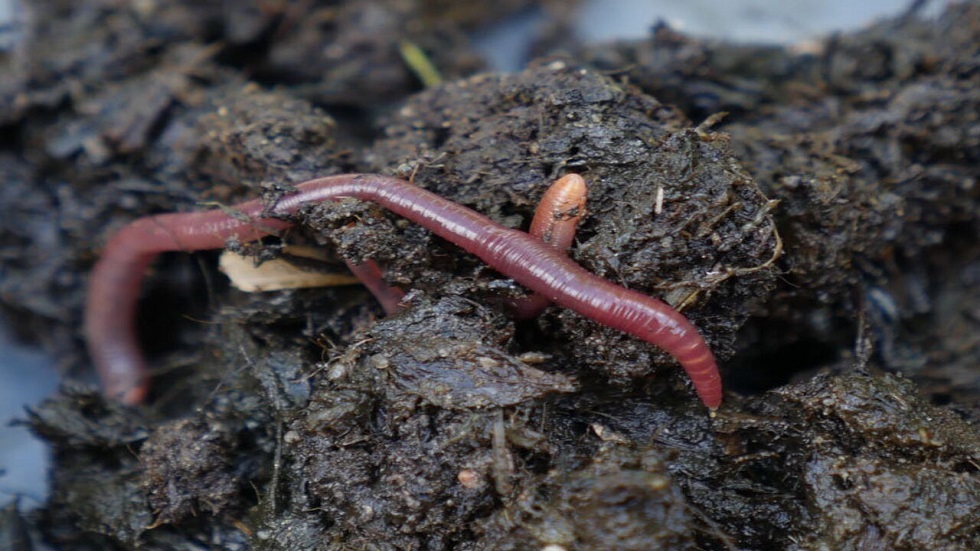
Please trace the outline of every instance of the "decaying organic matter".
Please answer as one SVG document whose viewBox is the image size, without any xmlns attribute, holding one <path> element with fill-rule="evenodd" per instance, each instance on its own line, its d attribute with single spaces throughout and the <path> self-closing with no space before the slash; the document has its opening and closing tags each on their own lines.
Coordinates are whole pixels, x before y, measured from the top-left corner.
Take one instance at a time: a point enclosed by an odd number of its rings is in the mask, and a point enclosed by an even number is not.
<svg viewBox="0 0 980 551">
<path fill-rule="evenodd" d="M 440 10 L 444 2 L 201 3 L 36 1 L 12 51 L 0 55 L 0 308 L 21 336 L 45 344 L 69 378 L 60 392 L 28 413 L 28 422 L 53 450 L 52 491 L 43 509 L 25 517 L 4 513 L 0 542 L 30 529 L 55 547 L 81 549 L 630 549 L 972 549 L 980 546 L 980 375 L 979 185 L 980 3 L 957 3 L 933 20 L 911 14 L 799 49 L 704 42 L 660 25 L 646 40 L 570 47 L 512 74 L 473 74 L 480 65 L 461 32 L 493 17 L 478 11 Z M 581 173 L 591 185 L 588 209 L 569 254 L 592 273 L 664 300 L 691 318 L 720 359 L 730 391 L 716 419 L 697 406 L 670 359 L 653 347 L 552 306 L 534 320 L 510 319 L 499 298 L 524 296 L 526 290 L 428 232 L 368 203 L 340 202 L 303 209 L 284 236 L 227 247 L 259 261 L 282 257 L 286 244 L 320 248 L 327 268 L 373 258 L 389 282 L 406 290 L 404 311 L 387 318 L 362 288 L 338 287 L 244 293 L 228 288 L 212 254 L 163 256 L 144 287 L 139 331 L 153 367 L 154 389 L 147 406 L 132 410 L 104 400 L 84 378 L 91 371 L 79 334 L 84 285 L 108 233 L 143 215 L 226 206 L 258 195 L 271 202 L 302 180 L 357 170 L 398 176 L 523 231 L 547 185 L 562 173 Z M 402 55 L 404 43 L 427 55 L 445 82 L 426 89 Z"/>
<path fill-rule="evenodd" d="M 975 312 L 977 251 L 980 144 L 977 115 L 980 110 L 976 65 L 980 52 L 980 6 L 975 2 L 955 3 L 936 19 L 921 19 L 913 13 L 881 22 L 853 35 L 839 35 L 795 52 L 773 47 L 739 46 L 697 41 L 661 26 L 649 40 L 592 48 L 580 54 L 607 71 L 622 68 L 630 80 L 660 99 L 677 105 L 695 120 L 723 110 L 729 113 L 720 129 L 730 134 L 735 153 L 767 196 L 781 203 L 774 213 L 786 250 L 779 263 L 781 275 L 775 297 L 751 329 L 753 356 L 805 353 L 815 360 L 811 367 L 830 362 L 859 335 L 872 345 L 880 365 L 914 376 L 942 399 L 951 391 L 945 380 L 968 381 L 951 392 L 968 394 L 962 403 L 973 404 L 980 396 L 975 369 L 978 340 L 968 334 L 977 324 L 959 318 Z M 966 310 L 956 314 L 945 307 L 953 285 Z M 957 337 L 940 351 L 932 345 L 954 326 Z M 780 383 L 791 374 L 778 365 L 764 384 Z"/>
</svg>

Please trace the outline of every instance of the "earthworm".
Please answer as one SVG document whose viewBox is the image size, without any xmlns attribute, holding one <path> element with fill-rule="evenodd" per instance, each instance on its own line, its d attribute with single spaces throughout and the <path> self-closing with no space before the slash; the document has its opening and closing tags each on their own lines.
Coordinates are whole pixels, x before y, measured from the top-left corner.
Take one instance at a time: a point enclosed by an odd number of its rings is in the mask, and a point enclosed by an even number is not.
<svg viewBox="0 0 980 551">
<path fill-rule="evenodd" d="M 584 215 L 587 190 L 585 181 L 579 174 L 569 174 L 554 182 L 542 196 L 536 209 L 528 233 L 563 254 L 573 243 L 578 224 Z M 545 295 L 533 293 L 524 297 L 509 301 L 508 306 L 513 316 L 519 319 L 531 319 L 537 317 L 551 302 Z"/>
<path fill-rule="evenodd" d="M 417 224 L 480 258 L 497 271 L 550 300 L 609 327 L 623 331 L 665 350 L 679 362 L 690 378 L 701 401 L 714 411 L 722 400 L 721 380 L 713 354 L 694 326 L 683 315 L 657 299 L 614 284 L 591 273 L 548 244 L 521 231 L 507 228 L 480 214 L 401 179 L 379 175 L 349 174 L 325 177 L 298 184 L 296 193 L 282 197 L 268 209 L 261 200 L 251 200 L 233 207 L 234 213 L 218 210 L 194 213 L 172 213 L 141 218 L 120 229 L 108 242 L 91 275 L 85 312 L 85 337 L 95 365 L 108 395 L 130 405 L 141 402 L 147 392 L 147 369 L 135 335 L 135 314 L 142 275 L 158 253 L 222 248 L 227 240 L 251 241 L 292 226 L 290 222 L 270 217 L 290 214 L 308 203 L 351 198 L 371 201 Z"/>
<path fill-rule="evenodd" d="M 585 181 L 579 174 L 569 174 L 553 182 L 542 196 L 535 211 L 528 233 L 562 252 L 566 251 L 573 243 L 578 224 L 584 215 L 587 190 Z M 393 314 L 401 309 L 401 302 L 405 294 L 403 290 L 395 286 L 388 285 L 384 280 L 383 271 L 374 260 L 369 259 L 360 264 L 345 261 L 349 269 L 372 294 L 381 305 L 387 315 Z M 532 293 L 523 297 L 504 300 L 506 307 L 514 317 L 522 320 L 536 318 L 551 302 L 542 295 Z"/>
<path fill-rule="evenodd" d="M 392 314 L 401 310 L 401 301 L 406 293 L 398 287 L 389 285 L 384 281 L 383 272 L 380 266 L 373 259 L 368 259 L 358 265 L 345 259 L 346 266 L 370 292 L 381 305 L 386 314 Z"/>
</svg>

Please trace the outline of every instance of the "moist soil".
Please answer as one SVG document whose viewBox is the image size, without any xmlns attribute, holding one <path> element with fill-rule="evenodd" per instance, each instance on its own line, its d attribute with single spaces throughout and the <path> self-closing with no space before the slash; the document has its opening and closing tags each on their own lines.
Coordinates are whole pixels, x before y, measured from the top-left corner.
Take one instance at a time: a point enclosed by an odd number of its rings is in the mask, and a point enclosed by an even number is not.
<svg viewBox="0 0 980 551">
<path fill-rule="evenodd" d="M 44 1 L 25 6 L 0 70 L 0 310 L 22 340 L 45 346 L 66 376 L 59 392 L 25 414 L 25 422 L 52 448 L 51 493 L 42 509 L 22 514 L 13 503 L 1 513 L 0 541 L 30 549 L 25 534 L 60 549 L 586 550 L 597 549 L 977 549 L 980 544 L 980 135 L 980 4 L 964 1 L 929 19 L 916 10 L 856 32 L 788 49 L 699 40 L 660 24 L 643 40 L 587 46 L 570 39 L 567 13 L 554 12 L 526 69 L 514 74 L 487 73 L 465 34 L 530 3 L 389 1 L 264 3 Z M 526 228 L 548 183 L 567 173 L 580 173 L 589 184 L 588 210 L 569 255 L 594 274 L 663 299 L 693 320 L 720 361 L 727 390 L 722 409 L 710 417 L 674 361 L 659 349 L 552 305 L 534 320 L 513 320 L 504 305 L 526 291 L 470 255 L 375 205 L 349 200 L 301 208 L 293 230 L 257 243 L 227 245 L 260 263 L 294 261 L 287 246 L 322 249 L 314 269 L 343 274 L 343 260 L 380 263 L 388 283 L 407 290 L 403 310 L 390 316 L 358 285 L 247 293 L 234 289 L 217 268 L 217 252 L 163 255 L 144 282 L 138 328 L 154 374 L 149 400 L 128 408 L 101 397 L 82 341 L 81 314 L 88 274 L 110 232 L 141 216 L 263 198 L 271 203 L 305 179 L 347 171 L 396 175 L 520 230 Z"/>
</svg>

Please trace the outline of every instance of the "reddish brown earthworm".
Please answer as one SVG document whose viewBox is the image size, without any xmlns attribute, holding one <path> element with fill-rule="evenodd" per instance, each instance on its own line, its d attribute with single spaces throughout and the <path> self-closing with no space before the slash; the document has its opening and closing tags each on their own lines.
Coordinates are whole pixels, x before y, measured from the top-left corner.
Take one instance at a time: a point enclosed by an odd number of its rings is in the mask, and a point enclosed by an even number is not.
<svg viewBox="0 0 980 551">
<path fill-rule="evenodd" d="M 584 215 L 587 190 L 586 182 L 579 174 L 569 174 L 552 183 L 542 196 L 535 211 L 528 233 L 550 245 L 558 251 L 565 252 L 573 243 L 578 224 Z M 401 302 L 405 294 L 402 289 L 386 284 L 382 269 L 374 260 L 368 259 L 358 265 L 346 260 L 348 268 L 372 294 L 381 305 L 387 315 L 393 314 L 401 309 Z M 524 297 L 505 300 L 504 302 L 508 310 L 514 317 L 522 320 L 535 318 L 550 304 L 550 300 L 539 294 L 531 293 Z"/>
<path fill-rule="evenodd" d="M 381 305 L 386 314 L 393 314 L 402 309 L 401 302 L 405 295 L 404 291 L 398 287 L 389 285 L 384 281 L 384 275 L 380 266 L 373 259 L 368 259 L 359 264 L 344 260 L 347 267 L 370 292 Z"/>
<path fill-rule="evenodd" d="M 107 394 L 131 405 L 142 401 L 147 389 L 147 369 L 135 335 L 135 313 L 141 280 L 148 265 L 161 252 L 223 248 L 227 240 L 251 241 L 288 227 L 292 224 L 269 216 L 290 214 L 308 203 L 353 198 L 375 202 L 471 253 L 502 274 L 550 300 L 605 325 L 625 332 L 664 349 L 677 359 L 688 374 L 701 400 L 713 411 L 720 405 L 722 394 L 721 379 L 712 353 L 694 326 L 685 317 L 661 301 L 604 280 L 582 268 L 552 246 L 521 231 L 507 228 L 480 214 L 402 180 L 379 175 L 347 174 L 312 180 L 297 186 L 297 192 L 283 197 L 269 209 L 259 199 L 233 206 L 235 213 L 219 210 L 196 213 L 163 214 L 139 219 L 122 228 L 109 241 L 91 276 L 85 314 L 85 332 L 89 349 Z"/>
</svg>

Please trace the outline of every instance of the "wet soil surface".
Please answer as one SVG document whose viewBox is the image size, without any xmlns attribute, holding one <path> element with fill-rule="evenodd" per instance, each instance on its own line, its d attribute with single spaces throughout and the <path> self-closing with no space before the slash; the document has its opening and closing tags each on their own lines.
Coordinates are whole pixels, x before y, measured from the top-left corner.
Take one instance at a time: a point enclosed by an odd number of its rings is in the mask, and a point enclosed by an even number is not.
<svg viewBox="0 0 980 551">
<path fill-rule="evenodd" d="M 0 542 L 17 542 L 28 531 L 63 549 L 911 549 L 980 548 L 980 123 L 980 4 L 953 4 L 936 20 L 909 15 L 803 48 L 754 47 L 696 40 L 661 25 L 645 40 L 594 46 L 548 40 L 554 51 L 515 74 L 484 73 L 464 34 L 523 2 L 457 4 L 400 0 L 338 3 L 45 2 L 32 5 L 0 72 L 0 307 L 23 339 L 45 345 L 67 376 L 61 392 L 28 413 L 26 421 L 53 449 L 52 492 L 44 509 L 22 517 L 13 506 L 2 510 Z M 515 228 L 526 229 L 541 195 L 552 180 L 574 171 L 589 182 L 588 210 L 569 255 L 601 277 L 663 299 L 692 319 L 721 361 L 728 393 L 718 416 L 710 417 L 671 358 L 658 349 L 555 306 L 533 320 L 513 321 L 502 303 L 526 291 L 453 246 L 374 205 L 350 201 L 305 207 L 292 232 L 233 248 L 264 261 L 281 257 L 285 244 L 323 248 L 322 270 L 344 271 L 342 259 L 379 262 L 388 282 L 408 290 L 403 311 L 386 318 L 366 290 L 353 286 L 246 293 L 230 288 L 213 253 L 163 255 L 142 290 L 140 330 L 154 375 L 149 401 L 127 409 L 100 396 L 81 339 L 81 309 L 89 271 L 110 232 L 140 216 L 280 195 L 310 177 L 353 171 L 398 175 Z"/>
</svg>

